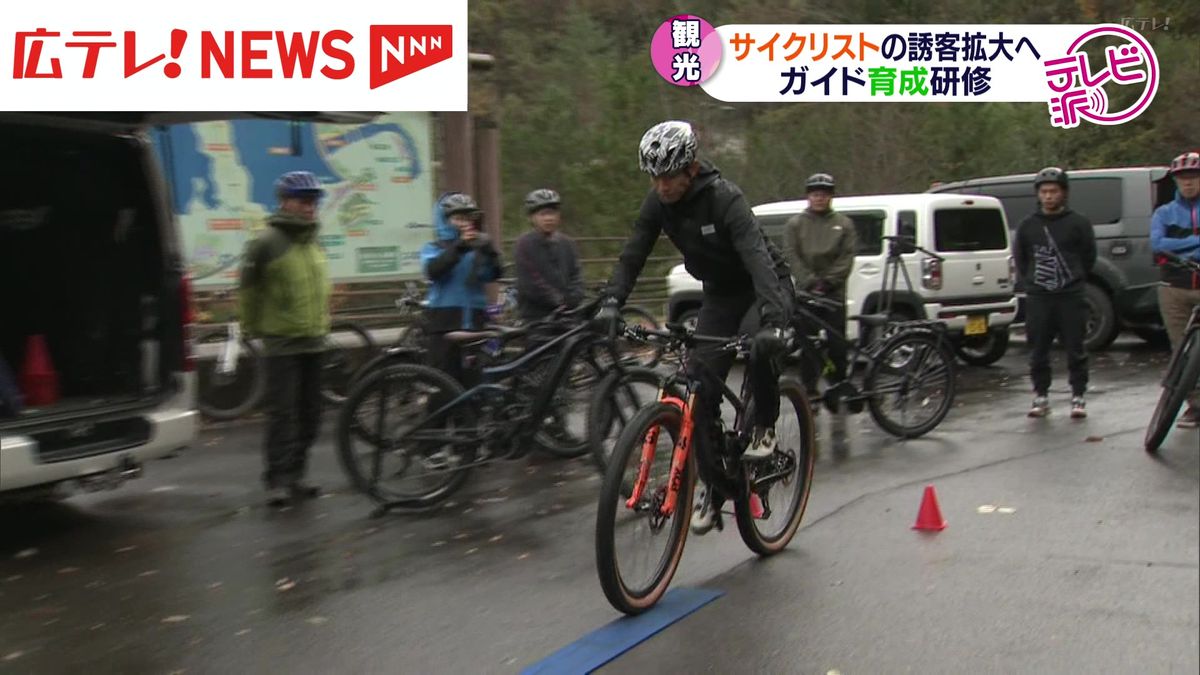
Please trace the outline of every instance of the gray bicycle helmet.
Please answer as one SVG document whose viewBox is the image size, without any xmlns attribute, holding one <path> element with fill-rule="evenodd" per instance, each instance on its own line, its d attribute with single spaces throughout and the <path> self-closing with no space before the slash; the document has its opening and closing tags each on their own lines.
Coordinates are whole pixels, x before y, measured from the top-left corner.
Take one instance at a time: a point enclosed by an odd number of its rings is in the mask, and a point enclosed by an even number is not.
<svg viewBox="0 0 1200 675">
<path fill-rule="evenodd" d="M 1038 172 L 1035 178 L 1034 185 L 1036 191 L 1043 183 L 1055 183 L 1061 186 L 1065 191 L 1068 187 L 1068 177 L 1066 172 L 1060 168 L 1056 167 L 1047 167 Z"/>
<path fill-rule="evenodd" d="M 474 216 L 480 215 L 481 211 L 474 199 L 471 196 L 464 193 L 453 192 L 443 195 L 440 201 L 440 205 L 445 216 L 449 217 L 456 214 L 466 214 Z"/>
<path fill-rule="evenodd" d="M 542 209 L 552 207 L 558 207 L 562 204 L 560 196 L 556 191 L 545 188 L 532 191 L 525 197 L 524 204 L 527 214 L 532 214 Z"/>
<path fill-rule="evenodd" d="M 639 166 L 642 171 L 653 176 L 661 176 L 679 171 L 689 166 L 696 160 L 697 140 L 691 125 L 684 121 L 672 120 L 660 123 L 650 128 L 643 136 L 639 145 Z"/>
<path fill-rule="evenodd" d="M 826 190 L 832 193 L 835 189 L 835 183 L 833 178 L 830 174 L 824 173 L 817 173 L 810 176 L 806 181 L 806 192 L 817 190 Z"/>
</svg>

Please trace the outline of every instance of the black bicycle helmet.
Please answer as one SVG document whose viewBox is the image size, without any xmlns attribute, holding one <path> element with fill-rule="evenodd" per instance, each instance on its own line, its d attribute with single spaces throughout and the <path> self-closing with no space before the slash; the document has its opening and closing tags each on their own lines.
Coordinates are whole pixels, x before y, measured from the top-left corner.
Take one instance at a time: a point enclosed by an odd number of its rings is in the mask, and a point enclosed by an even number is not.
<svg viewBox="0 0 1200 675">
<path fill-rule="evenodd" d="M 660 123 L 650 128 L 643 136 L 639 145 L 639 166 L 642 171 L 653 176 L 660 176 L 680 171 L 695 162 L 698 142 L 691 125 L 685 121 L 672 120 Z"/>
<path fill-rule="evenodd" d="M 545 188 L 532 191 L 525 197 L 524 204 L 527 214 L 532 214 L 542 209 L 552 207 L 558 208 L 561 204 L 561 200 L 560 196 L 556 191 Z"/>
<path fill-rule="evenodd" d="M 835 189 L 834 179 L 830 174 L 824 173 L 817 173 L 810 176 L 806 181 L 806 192 L 817 190 L 826 190 L 832 193 Z"/>
<path fill-rule="evenodd" d="M 1038 172 L 1035 178 L 1034 185 L 1036 191 L 1043 183 L 1055 183 L 1061 186 L 1065 191 L 1068 187 L 1068 175 L 1063 169 L 1056 167 L 1047 167 Z"/>
</svg>

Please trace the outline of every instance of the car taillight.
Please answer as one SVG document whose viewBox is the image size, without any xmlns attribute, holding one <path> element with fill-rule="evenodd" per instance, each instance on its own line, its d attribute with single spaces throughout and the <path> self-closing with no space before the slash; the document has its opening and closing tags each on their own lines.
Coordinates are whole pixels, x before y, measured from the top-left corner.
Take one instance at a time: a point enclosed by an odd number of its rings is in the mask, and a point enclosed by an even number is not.
<svg viewBox="0 0 1200 675">
<path fill-rule="evenodd" d="M 1008 270 L 1009 286 L 1015 286 L 1016 282 L 1016 274 L 1015 261 L 1013 257 L 1009 255 L 1008 260 Z"/>
<path fill-rule="evenodd" d="M 924 287 L 931 290 L 941 290 L 943 286 L 943 280 L 942 261 L 932 258 L 928 258 L 923 261 L 922 266 L 923 271 L 922 278 L 922 282 Z"/>
<path fill-rule="evenodd" d="M 195 318 L 192 295 L 192 283 L 188 274 L 184 273 L 181 278 L 180 285 L 180 310 L 181 360 L 184 371 L 192 373 L 195 369 L 195 359 L 192 344 L 192 328 Z"/>
</svg>

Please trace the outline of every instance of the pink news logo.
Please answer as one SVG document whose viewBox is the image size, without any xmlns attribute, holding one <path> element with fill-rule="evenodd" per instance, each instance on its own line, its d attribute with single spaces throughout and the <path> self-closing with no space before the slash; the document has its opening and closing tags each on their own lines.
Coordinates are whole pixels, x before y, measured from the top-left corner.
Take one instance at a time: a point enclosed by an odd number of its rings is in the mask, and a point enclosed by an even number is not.
<svg viewBox="0 0 1200 675">
<path fill-rule="evenodd" d="M 1155 96 L 1158 84 L 1158 63 L 1153 49 L 1141 35 L 1124 26 L 1101 26 L 1088 31 L 1074 41 L 1068 49 L 1065 57 L 1044 61 L 1048 85 L 1055 94 L 1048 103 L 1052 125 L 1064 129 L 1077 127 L 1081 117 L 1099 125 L 1117 125 L 1135 118 L 1147 108 Z M 1140 85 L 1143 93 L 1125 110 L 1110 111 L 1108 97 L 1103 86 L 1110 82 L 1115 82 L 1123 86 Z M 1115 37 L 1124 41 L 1122 45 L 1105 47 L 1105 68 L 1094 75 L 1090 67 L 1088 55 L 1082 50 L 1089 41 L 1104 37 Z"/>
<path fill-rule="evenodd" d="M 667 81 L 678 86 L 696 86 L 710 78 L 719 66 L 722 49 L 721 39 L 712 25 L 702 18 L 692 15 L 677 15 L 664 22 L 655 32 L 651 41 L 651 61 L 656 71 Z"/>
</svg>

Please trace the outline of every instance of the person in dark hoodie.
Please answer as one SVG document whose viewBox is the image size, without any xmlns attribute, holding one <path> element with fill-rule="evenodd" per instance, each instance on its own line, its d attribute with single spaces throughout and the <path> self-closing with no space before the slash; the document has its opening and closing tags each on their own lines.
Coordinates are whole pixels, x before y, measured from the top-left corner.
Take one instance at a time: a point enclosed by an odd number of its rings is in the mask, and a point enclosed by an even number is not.
<svg viewBox="0 0 1200 675">
<path fill-rule="evenodd" d="M 514 249 L 520 318 L 528 321 L 543 318 L 556 310 L 574 307 L 583 300 L 584 292 L 581 266 L 577 248 L 573 240 L 559 231 L 561 224 L 561 199 L 557 191 L 542 188 L 531 192 L 525 197 L 525 209 L 534 228 L 517 239 Z"/>
<path fill-rule="evenodd" d="M 1030 371 L 1035 397 L 1029 413 L 1029 417 L 1044 417 L 1049 411 L 1048 393 L 1051 382 L 1050 351 L 1056 336 L 1060 337 L 1067 354 L 1069 381 L 1072 391 L 1071 418 L 1082 418 L 1087 416 L 1085 398 L 1089 376 L 1087 355 L 1084 344 L 1088 312 L 1084 295 L 1084 284 L 1098 257 L 1092 223 L 1068 207 L 1068 175 L 1058 167 L 1048 167 L 1037 173 L 1034 184 L 1041 209 L 1026 218 L 1017 229 L 1014 245 L 1014 262 L 1026 289 L 1026 329 L 1030 346 Z"/>
<path fill-rule="evenodd" d="M 319 488 L 304 482 L 310 450 L 317 437 L 321 413 L 320 381 L 322 354 L 330 326 L 329 301 L 331 292 L 326 259 L 318 243 L 317 207 L 324 191 L 318 179 L 311 172 L 299 171 L 283 174 L 276 182 L 279 210 L 267 218 L 267 228 L 246 246 L 241 274 L 239 297 L 241 330 L 250 336 L 261 338 L 266 352 L 268 421 L 264 443 L 265 470 L 263 476 L 271 505 L 280 506 L 319 495 Z"/>
<path fill-rule="evenodd" d="M 771 458 L 776 446 L 774 427 L 779 411 L 777 356 L 786 340 L 783 328 L 789 324 L 793 293 L 791 273 L 782 254 L 763 233 L 739 187 L 724 179 L 710 162 L 696 160 L 698 142 L 689 122 L 665 121 L 647 130 L 639 145 L 639 168 L 652 177 L 652 187 L 642 202 L 640 212 L 606 288 L 601 317 L 615 319 L 622 303 L 627 299 L 660 234 L 664 232 L 682 254 L 686 270 L 703 283 L 703 298 L 695 332 L 715 336 L 735 336 L 748 312 L 760 313 L 761 321 L 750 364 L 756 419 L 750 444 L 742 458 L 750 462 Z M 720 523 L 720 504 L 711 490 L 701 489 L 691 523 L 693 531 L 701 535 Z M 696 429 L 711 430 L 714 417 L 720 414 L 720 394 L 708 387 L 694 409 Z M 732 367 L 732 355 L 712 355 L 700 350 L 697 355 L 722 380 Z M 713 442 L 708 433 L 699 433 L 694 438 L 699 445 Z"/>
<path fill-rule="evenodd" d="M 499 253 L 482 226 L 483 213 L 471 196 L 457 192 L 442 194 L 435 206 L 433 215 L 437 240 L 426 244 L 421 251 L 422 268 L 430 283 L 426 301 L 426 331 L 429 364 L 449 374 L 465 386 L 470 386 L 470 374 L 463 371 L 461 351 L 458 344 L 444 338 L 445 334 L 453 331 L 481 329 L 487 320 L 486 285 L 499 279 L 502 267 Z"/>
<path fill-rule="evenodd" d="M 1152 217 L 1150 239 L 1153 253 L 1168 252 L 1178 256 L 1200 262 L 1200 152 L 1185 152 L 1172 160 L 1169 172 L 1175 181 L 1177 190 L 1174 200 L 1157 208 Z M 1159 307 L 1173 350 L 1184 337 L 1184 330 L 1194 307 L 1200 304 L 1200 274 L 1168 264 L 1161 264 L 1162 285 L 1159 289 Z M 1190 394 L 1187 409 L 1177 422 L 1179 428 L 1200 428 L 1200 388 Z"/>
</svg>

